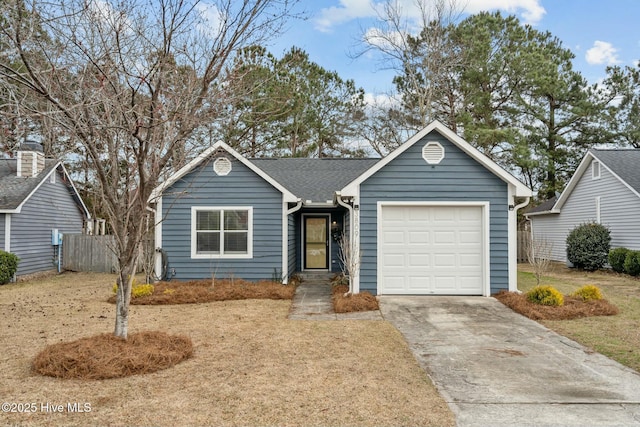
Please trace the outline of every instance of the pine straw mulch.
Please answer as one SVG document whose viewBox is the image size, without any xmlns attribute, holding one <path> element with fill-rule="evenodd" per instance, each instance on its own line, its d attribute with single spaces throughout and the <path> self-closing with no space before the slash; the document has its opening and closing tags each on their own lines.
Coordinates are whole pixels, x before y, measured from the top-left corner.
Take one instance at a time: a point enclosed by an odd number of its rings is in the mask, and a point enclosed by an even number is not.
<svg viewBox="0 0 640 427">
<path fill-rule="evenodd" d="M 596 316 L 609 316 L 618 314 L 618 308 L 604 299 L 600 300 L 584 301 L 582 299 L 569 296 L 564 296 L 564 304 L 561 306 L 546 306 L 533 303 L 527 300 L 525 294 L 513 292 L 501 291 L 493 296 L 502 303 L 513 310 L 533 320 L 567 320 L 585 317 Z"/>
<path fill-rule="evenodd" d="M 218 301 L 253 299 L 264 299 L 283 300 L 292 299 L 295 293 L 296 286 L 291 284 L 286 285 L 268 280 L 251 282 L 240 279 L 218 279 L 213 282 L 210 278 L 205 280 L 160 282 L 154 284 L 154 291 L 152 295 L 132 298 L 131 305 L 164 305 L 204 303 Z M 108 301 L 115 304 L 115 295 L 111 295 Z"/>
<path fill-rule="evenodd" d="M 190 338 L 182 335 L 170 335 L 166 333 L 157 331 L 149 331 L 129 335 L 126 341 L 111 334 L 102 334 L 73 341 L 54 344 L 47 347 L 36 356 L 32 363 L 33 371 L 42 375 L 67 379 L 101 380 L 155 372 L 171 367 L 193 355 L 193 345 Z"/>
<path fill-rule="evenodd" d="M 367 311 L 378 310 L 379 306 L 377 299 L 371 293 L 364 291 L 357 294 L 347 294 L 350 288 L 346 285 L 333 285 L 332 292 L 332 300 L 335 313 L 343 313 Z"/>
<path fill-rule="evenodd" d="M 147 374 L 93 381 L 57 379 L 33 373 L 31 361 L 46 346 L 112 331 L 115 306 L 106 302 L 115 279 L 114 275 L 91 273 L 65 273 L 49 279 L 0 286 L 0 340 L 2 344 L 0 394 L 5 402 L 37 402 L 37 413 L 0 413 L 0 425 L 69 427 L 93 425 L 138 426 L 212 425 L 219 426 L 393 426 L 455 426 L 455 418 L 425 372 L 417 363 L 403 336 L 388 321 L 350 320 L 323 322 L 288 320 L 291 301 L 262 299 L 159 306 L 135 305 L 130 308 L 130 338 L 140 331 L 159 330 L 174 336 L 189 336 L 193 343 L 194 355 L 171 368 Z M 90 412 L 69 412 L 55 413 L 40 411 L 40 403 L 59 405 L 75 402 L 90 404 Z"/>
</svg>

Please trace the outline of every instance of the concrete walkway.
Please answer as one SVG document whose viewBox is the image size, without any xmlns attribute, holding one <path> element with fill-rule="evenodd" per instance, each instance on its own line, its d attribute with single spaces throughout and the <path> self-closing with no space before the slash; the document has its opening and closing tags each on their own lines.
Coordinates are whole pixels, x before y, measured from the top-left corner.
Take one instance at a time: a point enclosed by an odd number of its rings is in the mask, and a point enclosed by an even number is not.
<svg viewBox="0 0 640 427">
<path fill-rule="evenodd" d="M 640 374 L 563 336 L 559 335 L 536 322 L 515 313 L 493 298 L 479 297 L 398 297 L 382 296 L 379 301 L 384 319 L 392 323 L 405 337 L 418 362 L 428 373 L 456 416 L 458 427 L 503 426 L 640 426 Z"/>
<path fill-rule="evenodd" d="M 299 285 L 296 290 L 288 318 L 294 320 L 313 320 L 317 321 L 326 320 L 383 320 L 382 316 L 379 310 L 374 311 L 347 313 L 335 313 L 331 299 L 331 289 L 330 279 L 325 275 L 310 276 Z"/>
</svg>

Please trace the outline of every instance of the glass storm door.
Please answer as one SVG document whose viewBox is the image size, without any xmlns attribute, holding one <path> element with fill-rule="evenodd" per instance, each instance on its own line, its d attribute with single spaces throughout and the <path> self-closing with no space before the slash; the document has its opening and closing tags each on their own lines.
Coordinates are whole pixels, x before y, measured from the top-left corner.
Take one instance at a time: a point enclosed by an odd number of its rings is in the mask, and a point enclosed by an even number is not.
<svg viewBox="0 0 640 427">
<path fill-rule="evenodd" d="M 304 216 L 304 232 L 305 269 L 328 269 L 328 230 L 329 218 L 325 216 L 321 217 Z"/>
</svg>

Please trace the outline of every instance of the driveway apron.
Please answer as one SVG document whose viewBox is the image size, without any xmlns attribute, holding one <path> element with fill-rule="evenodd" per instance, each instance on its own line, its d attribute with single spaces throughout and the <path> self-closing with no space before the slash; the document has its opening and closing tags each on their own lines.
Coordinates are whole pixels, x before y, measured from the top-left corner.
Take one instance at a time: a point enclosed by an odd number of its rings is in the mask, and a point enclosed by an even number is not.
<svg viewBox="0 0 640 427">
<path fill-rule="evenodd" d="M 382 316 L 396 326 L 404 336 L 419 363 L 427 372 L 456 415 L 458 426 L 640 426 L 640 374 L 510 310 L 494 299 L 485 297 L 381 296 L 380 301 Z"/>
</svg>

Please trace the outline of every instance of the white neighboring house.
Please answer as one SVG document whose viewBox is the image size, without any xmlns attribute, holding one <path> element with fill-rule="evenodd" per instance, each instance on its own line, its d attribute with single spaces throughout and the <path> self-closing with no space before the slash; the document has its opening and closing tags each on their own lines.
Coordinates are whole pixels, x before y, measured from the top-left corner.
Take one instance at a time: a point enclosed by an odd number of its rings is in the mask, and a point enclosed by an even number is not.
<svg viewBox="0 0 640 427">
<path fill-rule="evenodd" d="M 550 200 L 532 209 L 523 215 L 530 221 L 532 237 L 552 244 L 552 260 L 566 262 L 566 238 L 570 231 L 577 226 L 587 222 L 596 222 L 608 227 L 611 233 L 611 248 L 624 247 L 640 251 L 640 149 L 623 149 L 605 150 L 591 149 L 586 154 L 568 184 L 559 197 Z"/>
</svg>

